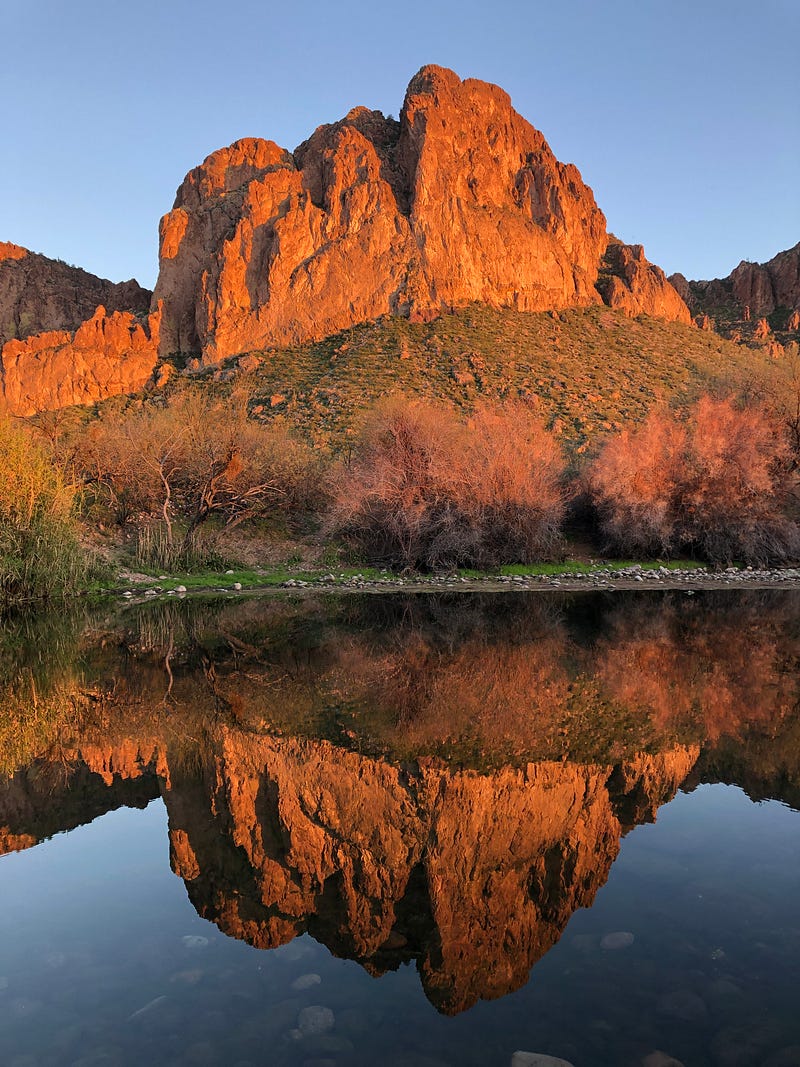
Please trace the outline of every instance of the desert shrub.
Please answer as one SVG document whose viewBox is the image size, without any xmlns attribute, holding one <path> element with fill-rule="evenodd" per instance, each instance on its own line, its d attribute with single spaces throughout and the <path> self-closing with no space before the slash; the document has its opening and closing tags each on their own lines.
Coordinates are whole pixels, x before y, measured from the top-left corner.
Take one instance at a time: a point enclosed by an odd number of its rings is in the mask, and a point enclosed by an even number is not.
<svg viewBox="0 0 800 1067">
<path fill-rule="evenodd" d="M 367 419 L 350 460 L 336 473 L 330 522 L 334 529 L 372 557 L 413 567 L 425 559 L 429 545 L 436 535 L 438 525 L 448 508 L 452 464 L 458 452 L 459 427 L 451 414 L 418 402 L 392 400 L 377 407 Z"/>
<path fill-rule="evenodd" d="M 462 565 L 485 566 L 528 561 L 550 554 L 557 546 L 564 496 L 559 482 L 564 466 L 556 444 L 530 409 L 523 405 L 486 405 L 466 424 L 452 411 L 412 400 L 394 399 L 377 407 L 366 423 L 349 463 L 341 468 L 335 481 L 330 526 L 372 558 L 405 566 L 432 569 Z"/>
<path fill-rule="evenodd" d="M 737 408 L 731 401 L 702 397 L 692 408 L 685 422 L 668 412 L 652 412 L 641 427 L 627 430 L 607 441 L 588 472 L 589 493 L 598 512 L 600 529 L 610 550 L 623 555 L 670 555 L 690 551 L 712 562 L 742 561 L 764 563 L 796 558 L 800 552 L 800 530 L 784 515 L 788 489 L 788 448 L 783 431 L 758 408 Z"/>
<path fill-rule="evenodd" d="M 652 412 L 641 426 L 627 429 L 607 441 L 588 471 L 589 496 L 598 511 L 601 534 L 612 550 L 622 555 L 668 555 L 675 551 L 679 540 L 676 527 L 678 521 L 677 504 L 687 436 L 686 429 L 667 412 Z"/>
<path fill-rule="evenodd" d="M 167 567 L 192 554 L 198 529 L 212 516 L 219 516 L 224 528 L 277 512 L 294 522 L 315 507 L 323 486 L 321 463 L 311 450 L 279 424 L 265 426 L 248 418 L 246 396 L 217 399 L 199 391 L 189 390 L 174 396 L 165 406 L 150 405 L 121 416 L 103 415 L 87 430 L 76 451 L 75 461 L 86 482 L 93 487 L 96 499 L 110 508 L 119 523 L 136 518 L 149 552 L 161 543 L 164 552 L 156 551 L 154 562 Z"/>
<path fill-rule="evenodd" d="M 62 597 L 78 591 L 88 572 L 88 560 L 79 546 L 73 521 L 74 491 L 59 469 L 25 429 L 0 414 L 0 590 L 0 608 L 30 600 Z"/>
<path fill-rule="evenodd" d="M 479 407 L 468 426 L 460 472 L 461 487 L 457 500 L 463 524 L 473 531 L 473 560 L 479 567 L 509 562 L 528 562 L 552 556 L 560 548 L 565 499 L 563 483 L 564 461 L 559 445 L 530 406 L 520 401 L 510 401 L 503 404 L 485 404 Z"/>
</svg>

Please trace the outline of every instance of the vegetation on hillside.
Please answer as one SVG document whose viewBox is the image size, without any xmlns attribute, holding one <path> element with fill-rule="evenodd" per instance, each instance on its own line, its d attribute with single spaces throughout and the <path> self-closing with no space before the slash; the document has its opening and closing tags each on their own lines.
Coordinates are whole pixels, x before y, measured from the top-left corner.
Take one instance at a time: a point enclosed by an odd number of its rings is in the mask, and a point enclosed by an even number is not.
<svg viewBox="0 0 800 1067">
<path fill-rule="evenodd" d="M 770 357 L 767 347 L 751 348 L 726 341 L 716 333 L 644 317 L 632 319 L 603 307 L 532 314 L 473 305 L 423 324 L 395 316 L 356 327 L 315 344 L 271 352 L 196 372 L 204 387 L 223 396 L 245 380 L 251 392 L 250 413 L 259 421 L 270 422 L 278 415 L 314 445 L 345 450 L 376 402 L 393 393 L 444 404 L 469 413 L 480 400 L 522 399 L 532 403 L 569 454 L 584 454 L 603 436 L 643 419 L 655 404 L 686 406 L 704 393 L 737 393 L 756 383 L 778 396 L 785 394 L 793 347 L 781 361 Z"/>
</svg>

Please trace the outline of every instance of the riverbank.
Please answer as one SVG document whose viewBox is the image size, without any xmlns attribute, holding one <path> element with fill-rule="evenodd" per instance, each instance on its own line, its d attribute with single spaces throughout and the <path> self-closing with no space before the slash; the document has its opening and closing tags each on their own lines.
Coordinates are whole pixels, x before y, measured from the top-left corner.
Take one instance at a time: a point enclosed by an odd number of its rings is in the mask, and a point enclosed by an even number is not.
<svg viewBox="0 0 800 1067">
<path fill-rule="evenodd" d="M 153 576 L 123 571 L 116 586 L 101 591 L 129 601 L 213 594 L 302 594 L 318 592 L 353 592 L 370 593 L 391 592 L 474 591 L 487 592 L 676 589 L 691 593 L 704 589 L 800 587 L 800 567 L 760 569 L 749 567 L 731 567 L 716 570 L 686 561 L 680 565 L 613 563 L 590 565 L 567 562 L 563 565 L 544 565 L 534 568 L 507 568 L 507 573 L 483 574 L 462 571 L 444 575 L 403 575 L 369 569 L 338 571 L 301 571 L 293 573 L 284 569 L 235 571 L 178 576 Z"/>
</svg>

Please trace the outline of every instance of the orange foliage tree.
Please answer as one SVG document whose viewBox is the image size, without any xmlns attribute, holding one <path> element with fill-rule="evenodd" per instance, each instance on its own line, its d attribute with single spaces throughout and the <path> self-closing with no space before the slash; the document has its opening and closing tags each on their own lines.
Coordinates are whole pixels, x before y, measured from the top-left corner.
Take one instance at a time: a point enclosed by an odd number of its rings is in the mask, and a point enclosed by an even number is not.
<svg viewBox="0 0 800 1067">
<path fill-rule="evenodd" d="M 563 476 L 564 462 L 557 444 L 530 407 L 520 402 L 482 405 L 467 423 L 450 410 L 418 401 L 394 398 L 375 409 L 365 425 L 351 461 L 338 472 L 330 518 L 332 527 L 374 558 L 411 567 L 437 568 L 461 565 L 490 566 L 508 562 L 523 562 L 550 556 L 559 546 L 564 506 Z"/>
<path fill-rule="evenodd" d="M 589 492 L 599 518 L 600 528 L 610 550 L 625 555 L 669 555 L 691 551 L 713 562 L 742 561 L 764 563 L 795 558 L 800 554 L 800 530 L 785 516 L 790 462 L 784 432 L 758 408 L 738 408 L 730 401 L 703 397 L 693 406 L 684 422 L 669 412 L 653 411 L 640 427 L 626 430 L 607 441 L 588 471 Z"/>
<path fill-rule="evenodd" d="M 196 530 L 215 514 L 229 527 L 274 510 L 293 516 L 313 506 L 322 484 L 319 462 L 306 447 L 281 426 L 266 427 L 248 418 L 246 396 L 217 399 L 191 389 L 175 395 L 165 406 L 148 406 L 119 416 L 101 415 L 77 441 L 73 461 L 87 485 L 94 488 L 96 496 L 111 506 L 119 522 L 134 517 L 160 517 L 170 547 L 173 543 L 173 526 L 176 520 L 181 529 L 182 547 L 187 548 Z"/>
</svg>

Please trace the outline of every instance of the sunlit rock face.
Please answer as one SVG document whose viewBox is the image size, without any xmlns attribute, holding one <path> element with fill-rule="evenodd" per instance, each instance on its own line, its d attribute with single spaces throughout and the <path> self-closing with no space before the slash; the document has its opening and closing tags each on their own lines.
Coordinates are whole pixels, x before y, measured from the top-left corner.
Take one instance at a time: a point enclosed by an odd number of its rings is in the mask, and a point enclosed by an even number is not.
<svg viewBox="0 0 800 1067">
<path fill-rule="evenodd" d="M 321 127 L 291 154 L 269 141 L 246 139 L 213 153 L 183 181 L 171 212 L 162 219 L 160 269 L 155 298 L 164 302 L 160 352 L 197 351 L 210 363 L 236 353 L 318 339 L 356 324 L 394 313 L 424 319 L 472 302 L 531 311 L 601 303 L 595 284 L 608 239 L 604 217 L 575 166 L 558 162 L 541 134 L 512 108 L 509 96 L 499 87 L 428 65 L 410 81 L 399 122 L 359 106 L 336 124 Z M 619 282 L 627 295 L 624 309 L 688 321 L 687 309 L 662 274 L 649 267 L 639 277 Z"/>
<path fill-rule="evenodd" d="M 753 320 L 782 308 L 789 312 L 788 330 L 797 332 L 800 322 L 792 317 L 791 312 L 800 309 L 800 243 L 781 252 L 765 263 L 742 261 L 726 278 L 700 281 L 687 281 L 681 274 L 670 277 L 693 313 L 714 313 L 720 308 L 731 308 L 739 316 L 746 310 L 748 319 Z"/>
<path fill-rule="evenodd" d="M 667 320 L 690 325 L 692 321 L 690 312 L 681 293 L 669 282 L 661 269 L 647 260 L 642 245 L 626 245 L 611 236 L 602 261 L 598 287 L 605 303 L 631 317 L 644 313 Z"/>
<path fill-rule="evenodd" d="M 57 260 L 53 260 L 13 244 L 0 241 L 0 401 L 12 414 L 25 416 L 74 404 L 88 404 L 110 396 L 140 390 L 150 377 L 157 361 L 159 312 L 147 315 L 152 294 L 133 280 L 116 284 Z"/>
<path fill-rule="evenodd" d="M 542 134 L 513 109 L 509 96 L 499 87 L 427 65 L 410 81 L 399 121 L 358 106 L 338 122 L 320 127 L 292 153 L 267 140 L 249 137 L 212 153 L 182 181 L 171 211 L 161 219 L 159 276 L 153 298 L 134 281 L 114 284 L 11 244 L 0 244 L 0 389 L 10 410 L 22 415 L 139 390 L 149 380 L 159 356 L 194 352 L 211 364 L 232 355 L 317 340 L 357 324 L 394 314 L 424 321 L 475 301 L 496 308 L 537 311 L 608 303 L 630 315 L 647 314 L 688 323 L 688 309 L 660 270 L 647 262 L 639 246 L 610 246 L 604 217 L 575 166 L 557 161 Z"/>
<path fill-rule="evenodd" d="M 133 280 L 115 284 L 78 268 L 31 252 L 14 244 L 0 242 L 0 400 L 12 414 L 25 416 L 74 404 L 88 404 L 110 396 L 140 390 L 150 377 L 157 361 L 159 312 L 148 315 L 151 293 Z"/>
<path fill-rule="evenodd" d="M 0 351 L 0 385 L 6 406 L 13 414 L 24 416 L 77 404 L 90 404 L 111 396 L 135 392 L 142 388 L 150 378 L 156 365 L 160 315 L 159 310 L 142 319 L 127 311 L 108 312 L 100 305 L 93 315 L 79 326 L 75 332 L 53 331 L 35 334 L 24 340 L 9 340 Z"/>
</svg>

